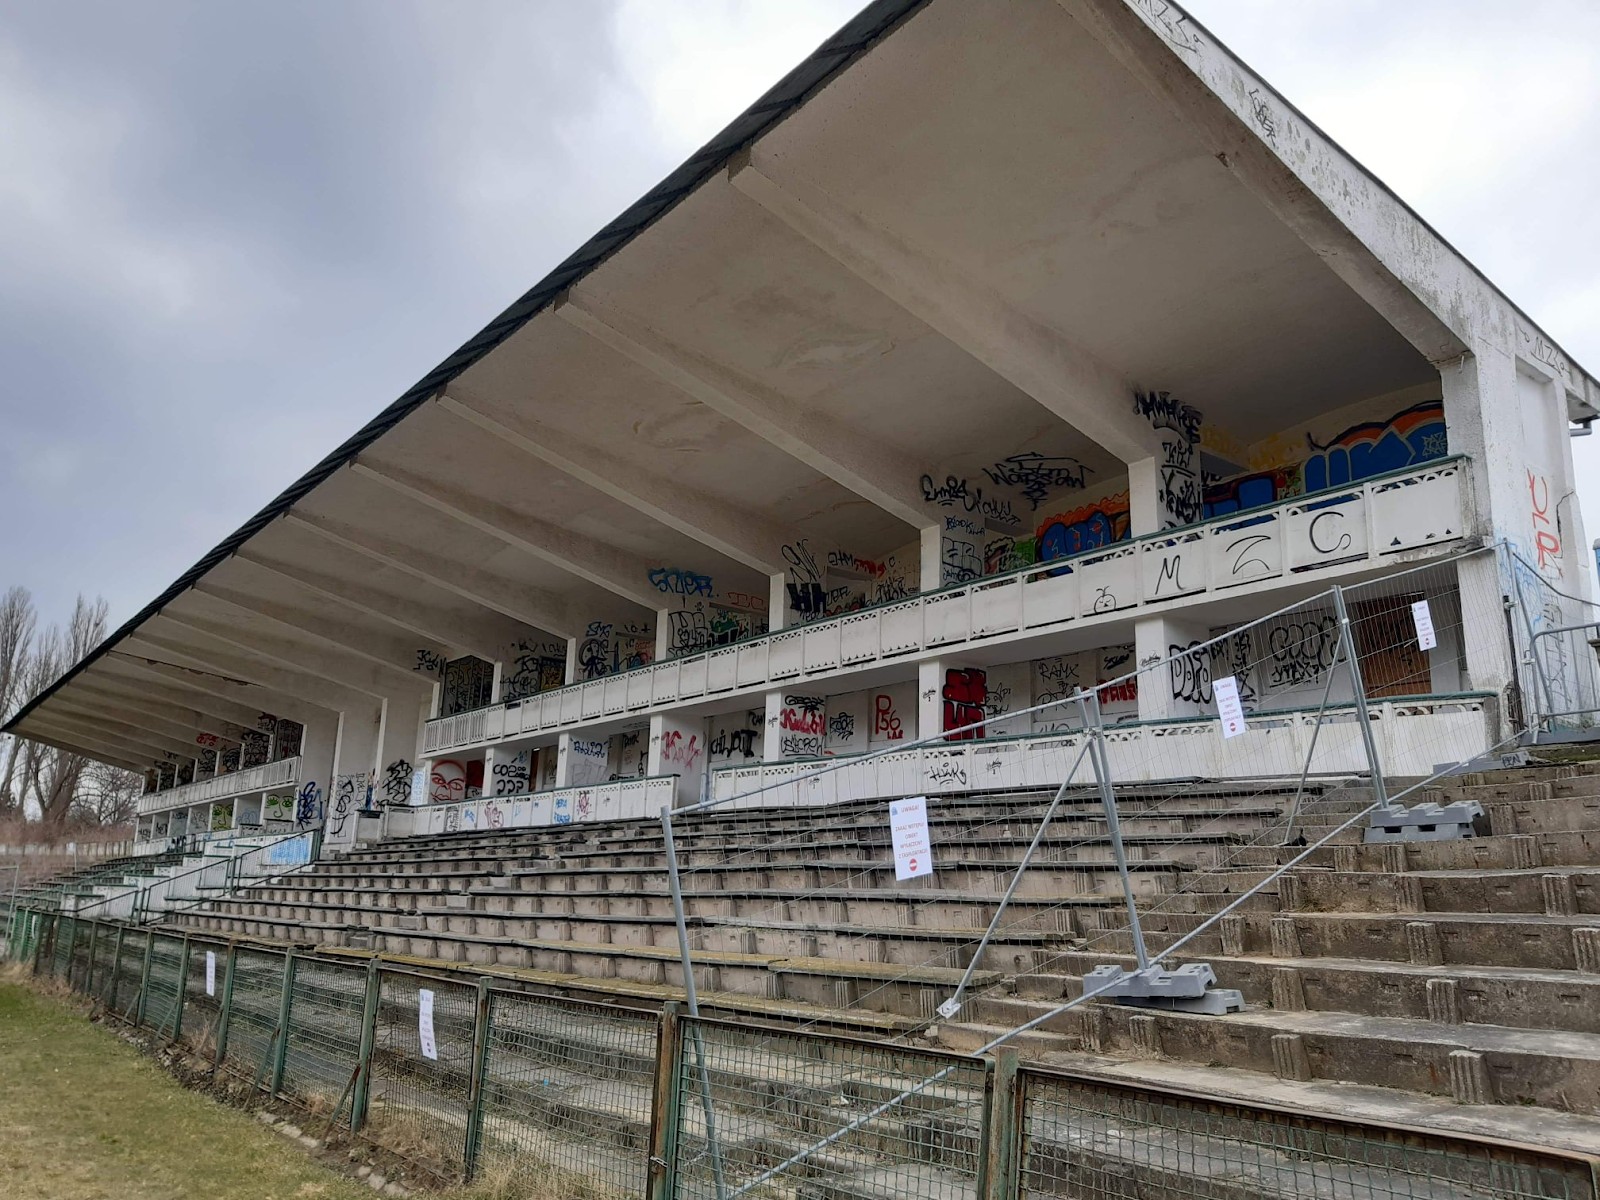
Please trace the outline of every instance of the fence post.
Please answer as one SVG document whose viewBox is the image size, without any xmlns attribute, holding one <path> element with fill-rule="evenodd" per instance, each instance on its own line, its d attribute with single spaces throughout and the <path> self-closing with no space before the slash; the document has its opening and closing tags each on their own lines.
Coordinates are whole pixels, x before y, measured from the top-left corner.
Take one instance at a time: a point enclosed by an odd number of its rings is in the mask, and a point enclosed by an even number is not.
<svg viewBox="0 0 1600 1200">
<path fill-rule="evenodd" d="M 111 969 L 111 976 L 106 1003 L 106 1008 L 114 1013 L 120 979 L 120 966 L 126 930 L 123 926 L 118 925 L 112 958 Z"/>
<path fill-rule="evenodd" d="M 1023 1094 L 1018 1070 L 1019 1054 L 1013 1047 L 1000 1047 L 987 1064 L 985 1095 L 986 1102 L 980 1146 L 976 1195 L 981 1200 L 1016 1200 L 1020 1197 L 1021 1143 L 1025 1130 L 1022 1109 Z"/>
<path fill-rule="evenodd" d="M 1121 883 L 1124 889 L 1133 949 L 1138 969 L 1145 970 L 1150 964 L 1122 836 L 1109 760 L 1104 747 L 1104 726 L 1097 692 L 1090 692 L 1079 697 L 1080 710 L 1092 749 L 1090 755 L 1102 802 L 1111 847 Z"/>
<path fill-rule="evenodd" d="M 1350 668 L 1354 695 L 1354 701 L 1363 742 L 1371 770 L 1374 798 L 1380 807 L 1386 807 L 1388 798 L 1381 763 L 1371 725 L 1364 683 L 1349 616 L 1342 587 L 1334 586 L 1332 590 L 1335 607 L 1341 629 L 1341 637 Z"/>
<path fill-rule="evenodd" d="M 84 993 L 92 999 L 94 995 L 94 983 L 98 937 L 100 922 L 96 920 L 91 922 L 90 929 L 90 936 L 83 987 Z"/>
<path fill-rule="evenodd" d="M 359 1132 L 365 1125 L 370 1098 L 370 1081 L 373 1055 L 375 1050 L 377 1016 L 379 1005 L 381 981 L 378 958 L 376 954 L 368 962 L 356 1083 L 352 1094 L 350 1123 L 352 1133 Z"/>
<path fill-rule="evenodd" d="M 213 1072 L 220 1068 L 224 1060 L 228 1036 L 237 957 L 237 944 L 230 942 L 227 949 L 224 970 L 224 978 L 220 1003 L 213 1066 Z"/>
<path fill-rule="evenodd" d="M 147 1004 L 148 988 L 154 945 L 154 933 L 147 930 L 145 950 L 142 962 L 139 990 L 132 1024 L 134 1028 L 138 1028 L 144 1020 Z"/>
<path fill-rule="evenodd" d="M 293 951 L 285 951 L 283 983 L 281 990 L 277 1039 L 268 1091 L 269 1096 L 276 1097 L 280 1091 L 285 1071 L 292 1007 L 292 992 L 297 960 Z"/>
<path fill-rule="evenodd" d="M 482 1119 L 488 1058 L 491 1012 L 490 979 L 481 976 L 477 982 L 472 1066 L 469 1087 L 469 1097 L 464 1160 L 463 1182 L 470 1182 L 474 1174 L 481 1141 Z"/>
<path fill-rule="evenodd" d="M 176 982 L 176 992 L 170 1041 L 175 1042 L 180 1038 L 182 1026 L 191 956 L 191 947 L 190 934 L 186 932 L 183 936 Z"/>
<path fill-rule="evenodd" d="M 39 912 L 32 948 L 31 973 L 36 977 L 39 973 L 39 968 L 42 948 L 46 937 L 46 914 Z M 52 914 L 49 927 L 53 930 L 55 918 Z"/>
<path fill-rule="evenodd" d="M 647 1200 L 673 1200 L 675 1186 L 680 1100 L 680 1068 L 682 1057 L 682 1030 L 680 1005 L 675 1001 L 665 1002 L 658 1020 L 658 1042 L 652 1095 L 648 1168 Z"/>
</svg>

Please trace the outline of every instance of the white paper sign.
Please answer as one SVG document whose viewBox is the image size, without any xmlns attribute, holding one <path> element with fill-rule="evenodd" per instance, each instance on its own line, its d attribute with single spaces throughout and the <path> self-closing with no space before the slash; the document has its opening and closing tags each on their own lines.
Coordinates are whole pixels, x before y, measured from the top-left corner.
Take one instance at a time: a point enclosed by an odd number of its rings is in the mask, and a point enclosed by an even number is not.
<svg viewBox="0 0 1600 1200">
<path fill-rule="evenodd" d="M 438 1055 L 434 1029 L 434 992 L 429 989 L 419 989 L 419 1040 L 423 1057 L 437 1061 Z"/>
<path fill-rule="evenodd" d="M 1411 608 L 1419 649 L 1430 650 L 1437 646 L 1437 639 L 1428 602 L 1424 599 L 1412 603 Z"/>
<path fill-rule="evenodd" d="M 1215 679 L 1213 683 L 1213 691 L 1224 738 L 1232 738 L 1246 731 L 1246 722 L 1239 695 L 1236 677 L 1228 676 Z"/>
<path fill-rule="evenodd" d="M 420 769 L 413 771 L 411 786 L 408 802 L 410 806 L 420 806 L 426 803 L 428 782 L 427 773 Z"/>
<path fill-rule="evenodd" d="M 207 996 L 215 996 L 216 970 L 216 959 L 215 952 L 207 950 L 205 961 L 205 990 Z"/>
<path fill-rule="evenodd" d="M 891 831 L 896 879 L 902 881 L 932 874 L 933 866 L 926 811 L 927 797 L 921 796 L 892 802 L 890 806 Z"/>
</svg>

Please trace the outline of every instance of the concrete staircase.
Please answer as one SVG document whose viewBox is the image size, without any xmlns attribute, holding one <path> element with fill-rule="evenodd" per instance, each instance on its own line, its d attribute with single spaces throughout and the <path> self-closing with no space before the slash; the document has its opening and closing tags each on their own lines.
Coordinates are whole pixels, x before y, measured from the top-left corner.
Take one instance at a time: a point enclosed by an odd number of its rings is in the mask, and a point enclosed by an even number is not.
<svg viewBox="0 0 1600 1200">
<path fill-rule="evenodd" d="M 1019 1042 L 1027 1053 L 1086 1072 L 1370 1116 L 1388 1111 L 1409 1121 L 1594 1151 L 1600 1141 L 1600 764 L 1577 763 L 1466 776 L 1427 798 L 1480 800 L 1490 814 L 1491 835 L 1464 841 L 1364 847 L 1358 825 L 1199 936 L 1179 961 L 1208 961 L 1248 1002 L 1244 1012 L 1216 1018 L 1095 1003 L 1062 1015 Z M 883 804 L 701 814 L 676 825 L 698 986 L 708 1013 L 792 1022 L 969 1051 L 1076 994 L 1082 974 L 1101 962 L 1132 962 L 1124 907 L 1095 796 L 1072 796 L 1060 810 L 979 968 L 958 1021 L 939 1022 L 934 1008 L 951 994 L 1049 799 L 1030 792 L 941 800 L 932 814 L 939 873 L 908 885 L 893 882 Z M 660 831 L 653 821 L 458 834 L 377 844 L 176 916 L 174 925 L 335 950 L 482 966 L 544 990 L 652 1005 L 683 993 Z M 1152 950 L 1188 934 L 1298 851 L 1282 845 L 1291 790 L 1143 789 L 1118 794 L 1142 918 Z M 1328 789 L 1303 806 L 1294 841 L 1316 838 L 1371 802 L 1365 789 Z"/>
</svg>

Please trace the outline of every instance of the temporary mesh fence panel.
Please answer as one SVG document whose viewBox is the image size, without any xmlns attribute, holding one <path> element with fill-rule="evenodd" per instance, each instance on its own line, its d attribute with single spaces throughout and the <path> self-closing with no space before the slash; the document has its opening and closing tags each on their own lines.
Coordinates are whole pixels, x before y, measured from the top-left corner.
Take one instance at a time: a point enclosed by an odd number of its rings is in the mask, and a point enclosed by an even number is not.
<svg viewBox="0 0 1600 1200">
<path fill-rule="evenodd" d="M 412 1160 L 452 1175 L 463 1170 L 474 1039 L 476 989 L 463 983 L 409 973 L 385 971 L 381 974 L 372 1066 L 369 1126 L 372 1137 Z"/>
<path fill-rule="evenodd" d="M 1508 547 L 1501 557 L 1507 589 L 1516 605 L 1511 634 L 1517 646 L 1520 690 L 1530 725 L 1550 733 L 1592 728 L 1600 719 L 1600 606 L 1574 594 L 1577 581 L 1560 577 L 1548 563 L 1543 569 Z"/>
<path fill-rule="evenodd" d="M 190 947 L 189 962 L 185 980 L 185 994 L 181 1035 L 192 1050 L 210 1060 L 214 1054 L 225 979 L 227 952 L 223 944 L 193 940 Z"/>
<path fill-rule="evenodd" d="M 230 1006 L 224 1064 L 244 1079 L 270 1079 L 271 1057 L 276 1050 L 285 958 L 284 954 L 241 948 L 237 952 Z"/>
<path fill-rule="evenodd" d="M 957 1197 L 974 1193 L 982 1157 L 985 1070 L 980 1060 L 895 1048 L 824 1035 L 750 1029 L 716 1021 L 686 1020 L 679 1069 L 676 1195 L 687 1200 L 734 1200 L 741 1196 L 880 1196 Z"/>
<path fill-rule="evenodd" d="M 487 1070 L 483 1093 L 479 1171 L 493 1179 L 510 1179 L 541 1194 L 555 1194 L 562 1183 L 581 1179 L 601 1182 L 620 1196 L 642 1196 L 646 1177 L 658 1028 L 654 1014 L 497 992 L 491 994 Z"/>
<path fill-rule="evenodd" d="M 175 1034 L 174 1022 L 178 1016 L 178 999 L 184 983 L 181 972 L 183 947 L 183 939 L 161 934 L 151 934 L 152 945 L 142 1023 L 164 1035 L 171 1036 Z"/>
<path fill-rule="evenodd" d="M 346 1103 L 355 1081 L 355 1070 L 360 1051 L 367 973 L 358 967 L 303 958 L 297 961 L 292 987 L 288 1040 L 282 1091 L 317 1114 L 331 1114 Z"/>
<path fill-rule="evenodd" d="M 1593 1200 L 1593 1183 L 1588 1164 L 1508 1146 L 1474 1145 L 1446 1137 L 1306 1115 L 1273 1112 L 1223 1101 L 1186 1097 L 1026 1071 L 1021 1072 L 1023 1137 L 1021 1193 L 1030 1197 L 1133 1198 L 1152 1200 L 1210 1200 L 1214 1197 L 1419 1200 Z"/>
<path fill-rule="evenodd" d="M 124 1019 L 131 1020 L 137 1013 L 140 1001 L 144 958 L 149 934 L 142 930 L 127 929 L 124 933 L 122 949 L 116 965 L 114 977 L 114 992 L 109 1004 Z"/>
</svg>

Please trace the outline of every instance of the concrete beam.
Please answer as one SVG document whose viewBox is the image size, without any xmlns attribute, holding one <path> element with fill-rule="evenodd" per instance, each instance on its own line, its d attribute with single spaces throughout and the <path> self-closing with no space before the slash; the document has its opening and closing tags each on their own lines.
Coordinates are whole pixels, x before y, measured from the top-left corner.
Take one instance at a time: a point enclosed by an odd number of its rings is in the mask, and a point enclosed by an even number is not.
<svg viewBox="0 0 1600 1200">
<path fill-rule="evenodd" d="M 494 537 L 506 545 L 581 578 L 647 610 L 654 611 L 661 598 L 646 584 L 650 564 L 609 544 L 521 514 L 504 505 L 469 493 L 461 487 L 425 479 L 400 467 L 375 462 L 361 458 L 350 467 L 357 474 L 463 524 Z"/>
<path fill-rule="evenodd" d="M 588 622 L 566 598 L 498 576 L 471 564 L 462 563 L 395 539 L 372 534 L 326 516 L 295 511 L 285 515 L 283 519 L 339 545 L 450 591 L 531 627 L 546 630 L 560 637 L 575 637 Z"/>
<path fill-rule="evenodd" d="M 41 731 L 35 730 L 19 735 L 22 739 L 65 752 L 83 755 L 141 775 L 153 764 L 148 761 L 140 760 L 127 752 L 103 749 L 92 749 L 58 737 L 53 737 Z"/>
<path fill-rule="evenodd" d="M 242 546 L 235 557 L 315 594 L 340 601 L 367 616 L 382 620 L 451 649 L 450 658 L 471 654 L 491 662 L 502 657 L 507 646 L 519 641 L 546 641 L 558 636 L 515 620 L 482 605 L 363 557 L 361 571 L 340 572 L 333 564 L 319 564 L 295 558 L 287 546 L 282 554 L 261 550 L 252 542 Z M 317 535 L 317 546 L 332 548 L 321 535 Z"/>
<path fill-rule="evenodd" d="M 435 399 L 439 408 L 490 433 L 527 454 L 720 553 L 766 575 L 780 573 L 786 568 L 781 547 L 804 538 L 802 532 L 738 510 L 679 481 L 631 465 L 620 471 L 615 455 L 586 443 L 522 410 L 515 415 L 516 429 L 491 414 L 484 402 L 456 383 Z"/>
<path fill-rule="evenodd" d="M 1154 431 L 1133 410 L 1135 383 L 1052 328 L 928 248 L 909 245 L 888 230 L 873 225 L 797 176 L 778 177 L 778 169 L 742 150 L 729 164 L 728 177 L 733 187 L 844 267 L 1124 462 L 1134 462 L 1156 453 Z"/>
<path fill-rule="evenodd" d="M 170 755 L 180 758 L 193 759 L 198 757 L 202 748 L 193 740 L 174 733 L 150 728 L 148 717 L 142 723 L 121 719 L 109 713 L 90 707 L 69 704 L 59 697 L 53 697 L 49 707 L 52 717 L 64 723 L 71 722 L 79 726 L 162 748 Z"/>
<path fill-rule="evenodd" d="M 29 717 L 29 727 L 53 736 L 69 744 L 84 747 L 80 752 L 94 756 L 94 748 L 105 749 L 149 764 L 174 758 L 173 754 L 161 745 L 102 730 L 92 723 L 79 721 L 69 717 L 47 716 L 37 713 Z M 195 758 L 194 754 L 183 758 Z"/>
<path fill-rule="evenodd" d="M 285 603 L 211 581 L 209 576 L 197 583 L 187 600 L 202 597 L 216 608 L 216 618 L 226 620 L 230 614 L 239 614 L 281 630 L 303 633 L 314 644 L 321 642 L 384 667 L 410 675 L 415 675 L 420 651 L 432 656 L 448 657 L 445 645 L 432 639 L 423 641 L 389 632 L 389 628 L 361 618 L 339 619 L 305 606 Z"/>
<path fill-rule="evenodd" d="M 196 736 L 205 735 L 227 744 L 241 744 L 247 727 L 210 715 L 185 702 L 175 702 L 160 698 L 133 682 L 107 676 L 103 671 L 80 676 L 64 694 L 92 697 L 98 703 L 114 707 L 119 711 L 157 720 L 169 727 L 186 729 Z"/>
<path fill-rule="evenodd" d="M 1469 332 L 1450 328 L 1439 312 L 1460 319 L 1477 306 L 1440 292 L 1471 272 L 1461 259 L 1426 231 L 1396 198 L 1291 110 L 1270 86 L 1253 75 L 1221 47 L 1207 45 L 1190 26 L 1174 24 L 1173 15 L 1155 18 L 1170 31 L 1164 38 L 1124 0 L 1057 0 L 1059 6 L 1177 119 L 1195 131 L 1208 149 L 1333 271 L 1432 363 L 1454 360 L 1469 350 Z M 1382 257 L 1357 234 L 1364 228 L 1376 244 L 1390 243 Z M 1227 100 L 1199 76 L 1202 71 L 1217 80 Z M 1282 156 L 1293 155 L 1301 164 L 1297 171 Z"/>
<path fill-rule="evenodd" d="M 317 721 L 337 720 L 338 705 L 313 701 L 303 696 L 280 691 L 234 674 L 218 670 L 185 651 L 175 652 L 145 640 L 137 633 L 125 639 L 101 660 L 170 686 L 195 691 L 227 703 L 294 720 L 308 726 Z"/>
<path fill-rule="evenodd" d="M 190 757 L 197 756 L 204 747 L 196 738 L 205 734 L 193 727 L 170 721 L 132 707 L 125 701 L 109 700 L 103 696 L 75 689 L 52 698 L 50 708 L 61 713 L 105 723 L 108 729 L 135 732 L 170 740 L 185 748 Z"/>
<path fill-rule="evenodd" d="M 280 713 L 195 687 L 189 682 L 155 675 L 145 666 L 134 659 L 119 655 L 114 650 L 99 661 L 89 676 L 105 687 L 129 694 L 135 698 L 152 697 L 163 703 L 195 709 L 204 719 L 238 730 L 255 730 L 263 713 L 295 719 L 292 714 Z M 228 740 L 239 740 L 230 736 Z"/>
<path fill-rule="evenodd" d="M 278 665 L 379 699 L 393 693 L 431 691 L 432 681 L 406 667 L 380 666 L 356 655 L 335 649 L 332 644 L 309 639 L 291 626 L 278 624 L 239 609 L 234 619 L 222 619 L 194 601 L 194 593 L 189 593 L 163 610 L 162 619 Z"/>
<path fill-rule="evenodd" d="M 680 391 L 741 426 L 850 491 L 915 528 L 938 523 L 915 483 L 924 468 L 893 447 L 869 440 L 768 387 L 690 348 L 674 343 L 639 320 L 606 305 L 587 291 L 577 290 L 555 303 L 554 314 Z"/>
<path fill-rule="evenodd" d="M 373 695 L 263 657 L 238 645 L 172 621 L 163 615 L 151 618 L 138 632 L 138 644 L 185 665 L 214 670 L 221 675 L 256 684 L 286 698 L 293 698 L 339 712 L 348 709 L 363 709 L 375 701 Z M 281 713 L 281 708 L 267 710 Z"/>
</svg>

